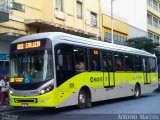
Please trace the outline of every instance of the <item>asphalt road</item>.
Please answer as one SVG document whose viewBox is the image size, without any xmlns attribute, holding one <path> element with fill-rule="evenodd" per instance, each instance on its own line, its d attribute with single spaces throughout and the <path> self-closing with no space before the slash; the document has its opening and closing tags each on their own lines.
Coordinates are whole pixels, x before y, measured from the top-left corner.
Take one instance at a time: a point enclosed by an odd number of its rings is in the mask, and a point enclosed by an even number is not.
<svg viewBox="0 0 160 120">
<path fill-rule="evenodd" d="M 63 108 L 50 110 L 44 110 L 40 108 L 35 108 L 27 109 L 12 111 L 1 113 L 0 119 L 5 120 L 112 120 L 131 119 L 129 120 L 136 119 L 143 119 L 156 120 L 160 119 L 160 93 L 155 93 L 151 94 L 143 95 L 141 98 L 137 99 L 132 98 L 132 97 L 117 99 L 94 103 L 92 107 L 91 108 L 83 109 L 78 109 L 76 106 Z M 149 116 L 144 116 L 147 115 Z"/>
</svg>

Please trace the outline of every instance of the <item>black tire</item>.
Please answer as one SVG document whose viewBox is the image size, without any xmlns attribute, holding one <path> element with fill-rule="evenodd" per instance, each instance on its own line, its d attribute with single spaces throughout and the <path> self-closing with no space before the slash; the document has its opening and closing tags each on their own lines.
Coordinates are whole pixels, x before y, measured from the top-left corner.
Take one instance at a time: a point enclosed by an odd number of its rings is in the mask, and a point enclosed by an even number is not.
<svg viewBox="0 0 160 120">
<path fill-rule="evenodd" d="M 87 100 L 86 107 L 88 107 L 88 108 L 92 107 L 91 98 L 91 94 L 89 92 L 87 95 Z"/>
<path fill-rule="evenodd" d="M 137 98 L 135 99 L 140 98 L 141 94 L 141 90 L 139 85 L 137 84 L 136 83 L 134 90 L 134 98 Z"/>
<path fill-rule="evenodd" d="M 78 107 L 81 109 L 88 107 L 92 107 L 91 99 L 91 95 L 89 91 L 87 93 L 87 90 L 83 89 L 81 89 L 78 96 Z"/>
<path fill-rule="evenodd" d="M 85 108 L 87 103 L 87 96 L 85 90 L 81 89 L 83 90 L 80 90 L 78 97 L 78 107 L 81 109 Z"/>
</svg>

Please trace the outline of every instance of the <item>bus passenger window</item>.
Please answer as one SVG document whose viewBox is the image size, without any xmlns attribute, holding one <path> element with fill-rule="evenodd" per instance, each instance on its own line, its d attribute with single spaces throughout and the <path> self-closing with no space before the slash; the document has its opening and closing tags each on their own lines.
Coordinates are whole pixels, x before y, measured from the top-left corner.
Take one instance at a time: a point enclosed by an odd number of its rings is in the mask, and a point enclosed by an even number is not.
<svg viewBox="0 0 160 120">
<path fill-rule="evenodd" d="M 85 65 L 83 61 L 79 61 L 75 63 L 75 66 L 76 70 L 80 70 L 84 71 L 85 69 Z"/>
<path fill-rule="evenodd" d="M 108 59 L 107 54 L 103 54 L 102 56 L 103 60 L 103 69 L 104 71 L 108 71 Z"/>
<path fill-rule="evenodd" d="M 100 57 L 99 50 L 91 50 L 90 53 L 90 70 L 93 71 L 100 71 L 101 69 L 100 61 Z"/>
<path fill-rule="evenodd" d="M 134 61 L 135 67 L 135 71 L 140 71 L 138 72 L 142 71 L 142 60 L 140 56 L 134 56 Z"/>
<path fill-rule="evenodd" d="M 55 58 L 56 66 L 56 72 L 57 82 L 57 86 L 59 86 L 66 81 L 75 75 L 74 62 L 74 58 L 73 47 L 72 45 L 64 44 L 60 44 L 56 46 L 55 49 L 55 56 L 56 60 Z"/>
<path fill-rule="evenodd" d="M 108 53 L 108 68 L 109 72 L 113 72 L 113 58 L 112 53 Z"/>
<path fill-rule="evenodd" d="M 152 72 L 157 72 L 156 63 L 156 59 L 154 58 L 149 57 L 151 58 L 149 58 L 150 70 Z"/>
<path fill-rule="evenodd" d="M 125 59 L 126 71 L 134 71 L 134 66 L 133 59 L 133 55 L 125 54 Z"/>
<path fill-rule="evenodd" d="M 114 67 L 115 71 L 124 71 L 124 59 L 123 54 L 121 54 L 115 53 L 114 56 Z"/>
<path fill-rule="evenodd" d="M 112 53 L 104 53 L 103 55 L 102 53 L 103 63 L 103 70 L 106 71 L 112 72 L 113 70 L 113 60 Z"/>
<path fill-rule="evenodd" d="M 84 48 L 76 47 L 74 48 L 75 62 L 75 68 L 76 72 L 86 71 L 84 70 L 86 70 L 87 62 L 87 55 L 86 57 L 87 53 L 86 55 L 86 49 Z"/>
</svg>

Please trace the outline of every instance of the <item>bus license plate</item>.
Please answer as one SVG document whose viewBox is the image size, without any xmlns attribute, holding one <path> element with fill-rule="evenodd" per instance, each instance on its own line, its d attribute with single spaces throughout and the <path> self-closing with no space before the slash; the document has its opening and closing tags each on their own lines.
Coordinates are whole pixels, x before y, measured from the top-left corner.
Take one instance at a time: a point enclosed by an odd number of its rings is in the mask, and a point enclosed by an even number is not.
<svg viewBox="0 0 160 120">
<path fill-rule="evenodd" d="M 28 107 L 28 103 L 22 103 L 21 106 L 24 107 Z"/>
</svg>

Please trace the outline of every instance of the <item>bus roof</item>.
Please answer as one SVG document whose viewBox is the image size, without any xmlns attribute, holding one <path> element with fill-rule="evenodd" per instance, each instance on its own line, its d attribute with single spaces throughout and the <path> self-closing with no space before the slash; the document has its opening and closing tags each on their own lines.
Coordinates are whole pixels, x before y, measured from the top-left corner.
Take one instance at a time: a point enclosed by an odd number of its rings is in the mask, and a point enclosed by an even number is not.
<svg viewBox="0 0 160 120">
<path fill-rule="evenodd" d="M 121 45 L 114 44 L 100 41 L 87 38 L 85 38 L 69 34 L 60 32 L 48 32 L 44 33 L 40 33 L 29 35 L 19 38 L 12 42 L 12 44 L 20 42 L 28 41 L 37 39 L 50 38 L 52 40 L 58 39 L 59 41 L 62 40 L 64 41 L 65 40 L 69 42 L 76 43 L 74 44 L 78 43 L 78 45 L 80 45 L 88 47 L 92 47 L 92 46 L 96 48 L 109 50 L 114 51 L 129 53 L 134 54 L 147 56 L 156 57 L 155 55 L 150 53 L 143 50 L 136 49 L 134 48 Z"/>
</svg>

